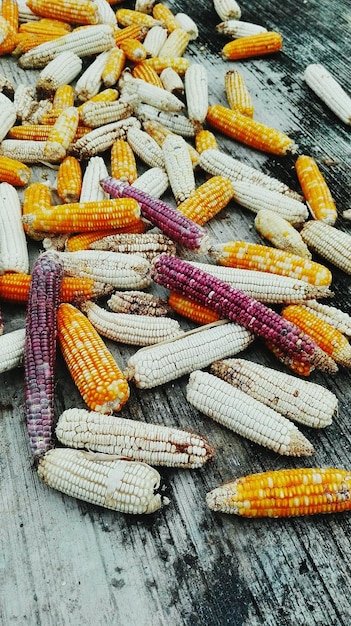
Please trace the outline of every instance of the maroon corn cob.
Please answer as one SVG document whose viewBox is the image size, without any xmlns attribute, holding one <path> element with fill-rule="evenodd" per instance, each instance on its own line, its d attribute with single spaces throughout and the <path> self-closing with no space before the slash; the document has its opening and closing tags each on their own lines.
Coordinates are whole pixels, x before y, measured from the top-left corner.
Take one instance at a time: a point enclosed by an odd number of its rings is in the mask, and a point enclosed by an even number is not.
<svg viewBox="0 0 351 626">
<path fill-rule="evenodd" d="M 223 281 L 179 258 L 162 254 L 155 259 L 152 271 L 152 277 L 154 281 L 168 289 L 182 294 L 197 302 L 211 308 L 225 318 L 242 325 L 257 336 L 269 342 L 292 360 L 296 359 L 310 364 L 312 369 L 317 368 L 330 372 L 337 372 L 337 365 L 309 336 L 304 333 L 294 324 L 285 320 L 277 313 L 258 301 Z"/>
<path fill-rule="evenodd" d="M 30 284 L 26 316 L 24 371 L 25 375 L 25 398 L 27 427 L 31 452 L 37 458 L 46 452 L 51 446 L 51 441 L 54 416 L 54 380 L 57 325 L 56 316 L 60 298 L 60 292 L 63 273 L 63 265 L 57 254 L 52 252 L 48 252 L 40 255 L 34 265 Z"/>
<path fill-rule="evenodd" d="M 115 198 L 124 197 L 130 197 L 135 199 L 140 204 L 142 217 L 144 217 L 161 230 L 174 241 L 188 249 L 203 253 L 207 252 L 209 248 L 209 236 L 203 228 L 181 213 L 178 209 L 171 206 L 159 199 L 155 198 L 143 191 L 134 187 L 123 181 L 110 177 L 106 177 L 100 181 L 103 190 Z"/>
</svg>

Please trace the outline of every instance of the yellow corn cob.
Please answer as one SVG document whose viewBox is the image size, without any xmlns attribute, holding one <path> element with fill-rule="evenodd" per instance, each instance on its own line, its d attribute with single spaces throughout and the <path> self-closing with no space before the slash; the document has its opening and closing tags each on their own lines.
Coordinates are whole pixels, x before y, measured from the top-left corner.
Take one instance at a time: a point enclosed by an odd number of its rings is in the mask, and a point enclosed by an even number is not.
<svg viewBox="0 0 351 626">
<path fill-rule="evenodd" d="M 74 53 L 68 50 L 59 54 L 42 69 L 36 84 L 36 91 L 38 99 L 51 98 L 54 94 L 59 86 L 71 83 L 78 75 L 81 71 L 82 67 L 82 60 Z"/>
<path fill-rule="evenodd" d="M 172 240 L 162 233 L 153 232 L 151 233 L 115 233 L 104 237 L 90 244 L 90 249 L 97 250 L 107 250 L 115 252 L 138 254 L 151 261 L 160 253 L 165 252 L 171 255 L 176 253 L 176 246 Z"/>
<path fill-rule="evenodd" d="M 207 122 L 214 128 L 220 132 L 255 149 L 282 156 L 295 151 L 295 145 L 291 138 L 277 130 L 252 119 L 238 111 L 230 109 L 218 104 L 209 106 L 207 117 Z"/>
<path fill-rule="evenodd" d="M 114 142 L 111 148 L 111 176 L 118 179 L 125 181 L 131 184 L 135 181 L 138 176 L 137 168 L 134 154 L 132 149 L 126 140 L 120 139 Z"/>
<path fill-rule="evenodd" d="M 311 250 L 325 259 L 330 263 L 339 268 L 347 274 L 351 274 L 351 261 L 350 257 L 351 235 L 325 223 L 319 220 L 311 220 L 306 223 L 301 231 L 302 238 Z"/>
<path fill-rule="evenodd" d="M 256 215 L 254 222 L 256 230 L 275 247 L 305 258 L 311 259 L 311 254 L 308 248 L 304 242 L 298 230 L 293 227 L 291 223 L 273 211 L 266 209 L 261 209 Z"/>
<path fill-rule="evenodd" d="M 281 50 L 283 45 L 283 41 L 282 36 L 278 33 L 273 31 L 269 31 L 243 37 L 228 42 L 222 49 L 222 57 L 227 60 L 234 60 L 243 59 L 271 54 Z"/>
<path fill-rule="evenodd" d="M 17 160 L 5 157 L 6 156 L 0 156 L 0 182 L 6 182 L 12 185 L 21 187 L 27 185 L 30 179 L 31 175 L 31 171 L 29 167 L 25 164 Z"/>
<path fill-rule="evenodd" d="M 39 212 L 44 212 L 47 210 L 51 210 L 52 206 L 50 187 L 44 183 L 34 182 L 29 185 L 24 191 L 22 207 L 22 216 L 26 215 L 32 212 L 36 213 Z"/>
<path fill-rule="evenodd" d="M 172 93 L 177 97 L 182 100 L 184 98 L 184 94 L 185 90 L 183 81 L 179 74 L 171 67 L 166 67 L 159 75 L 163 88 Z"/>
<path fill-rule="evenodd" d="M 306 515 L 332 513 L 349 510 L 351 506 L 350 489 L 349 485 L 351 478 L 349 471 L 335 468 L 298 468 L 270 471 L 241 477 L 216 488 L 206 494 L 206 502 L 210 509 L 225 513 L 231 513 L 246 517 L 286 517 Z"/>
<path fill-rule="evenodd" d="M 153 6 L 152 13 L 153 17 L 159 22 L 165 25 L 166 28 L 169 33 L 179 27 L 179 26 L 172 11 L 164 3 L 158 3 Z"/>
<path fill-rule="evenodd" d="M 119 313 L 126 313 L 136 315 L 159 316 L 172 316 L 172 308 L 168 305 L 166 300 L 153 294 L 142 292 L 144 291 L 121 291 L 113 293 L 107 302 L 108 307 L 113 311 Z"/>
<path fill-rule="evenodd" d="M 67 22 L 65 22 L 60 19 L 42 18 L 37 19 L 39 20 L 31 20 L 27 22 L 22 21 L 19 27 L 19 32 L 31 32 L 36 33 L 45 32 L 49 30 L 54 31 L 57 29 L 61 31 L 69 32 L 72 30 L 72 26 Z"/>
<path fill-rule="evenodd" d="M 147 33 L 143 41 L 145 47 L 150 57 L 158 56 L 160 50 L 162 46 L 167 38 L 167 29 L 159 25 L 157 25 L 150 28 Z"/>
<path fill-rule="evenodd" d="M 1 9 L 1 16 L 6 22 L 8 27 L 8 31 L 6 35 L 0 45 L 0 55 L 8 54 L 13 51 L 16 45 L 16 39 L 18 30 L 19 20 L 19 10 L 18 5 L 16 0 L 2 0 Z"/>
<path fill-rule="evenodd" d="M 314 219 L 322 221 L 332 226 L 335 222 L 337 218 L 337 209 L 326 181 L 319 168 L 316 162 L 312 157 L 304 155 L 300 155 L 295 162 L 295 168 L 302 191 Z"/>
<path fill-rule="evenodd" d="M 103 413 L 110 413 L 120 410 L 129 398 L 129 386 L 119 367 L 99 335 L 85 315 L 72 305 L 68 303 L 62 303 L 59 307 L 57 316 L 58 328 L 58 339 L 63 356 L 72 377 L 88 407 L 92 410 Z"/>
<path fill-rule="evenodd" d="M 120 28 L 114 30 L 114 36 L 115 44 L 117 47 L 122 40 L 129 38 L 143 40 L 145 37 L 150 27 L 146 25 L 136 23 L 132 23 L 127 26 L 120 29 Z"/>
<path fill-rule="evenodd" d="M 323 304 L 315 299 L 309 299 L 303 304 L 309 309 L 311 309 L 316 316 L 325 321 L 345 335 L 351 338 L 351 316 L 337 307 L 329 305 Z"/>
<path fill-rule="evenodd" d="M 246 22 L 242 20 L 236 19 L 228 19 L 216 25 L 216 31 L 221 34 L 229 37 L 233 39 L 239 38 L 264 32 L 268 30 L 264 27 L 250 22 Z"/>
<path fill-rule="evenodd" d="M 201 124 L 205 121 L 208 109 L 208 76 L 206 67 L 204 65 L 197 63 L 192 63 L 185 72 L 184 81 L 188 118 Z"/>
<path fill-rule="evenodd" d="M 6 182 L 0 183 L 0 266 L 3 272 L 20 272 L 25 273 L 29 271 L 29 254 L 25 235 L 21 219 L 21 208 L 19 196 L 15 187 Z"/>
<path fill-rule="evenodd" d="M 152 16 L 143 12 L 124 8 L 116 10 L 116 16 L 118 24 L 123 27 L 127 27 L 133 25 L 144 26 L 151 27 L 159 24 L 158 20 L 157 20 Z"/>
<path fill-rule="evenodd" d="M 163 88 L 164 86 L 160 77 L 152 67 L 141 62 L 136 64 L 132 71 L 132 77 L 140 79 L 144 81 L 160 88 Z"/>
<path fill-rule="evenodd" d="M 220 319 L 220 315 L 215 312 L 211 309 L 193 301 L 186 297 L 175 292 L 171 292 L 168 298 L 168 303 L 176 313 L 193 321 L 200 324 L 209 324 Z"/>
<path fill-rule="evenodd" d="M 46 34 L 22 33 L 17 33 L 15 37 L 15 42 L 13 48 L 12 53 L 14 57 L 19 57 L 24 54 L 32 50 L 40 44 L 56 40 L 63 35 L 52 34 L 49 32 Z"/>
<path fill-rule="evenodd" d="M 137 39 L 128 38 L 122 40 L 118 45 L 121 50 L 125 53 L 126 58 L 130 61 L 135 62 L 133 63 L 141 62 L 146 59 L 148 53 L 142 42 Z"/>
<path fill-rule="evenodd" d="M 56 183 L 57 187 L 57 192 L 59 197 L 63 203 L 78 203 L 79 201 L 82 183 L 82 172 L 80 162 L 74 157 L 67 155 L 60 164 L 57 175 L 57 179 Z"/>
<path fill-rule="evenodd" d="M 251 96 L 248 90 L 243 76 L 236 70 L 230 70 L 225 73 L 225 91 L 227 100 L 230 108 L 236 110 L 245 115 L 253 118 L 254 112 L 254 108 Z"/>
<path fill-rule="evenodd" d="M 166 136 L 162 144 L 162 149 L 165 169 L 168 176 L 170 186 L 175 199 L 178 205 L 186 200 L 195 190 L 196 183 L 194 175 L 193 166 L 188 148 L 184 138 L 178 135 L 172 133 Z"/>
<path fill-rule="evenodd" d="M 16 330 L 8 332 L 0 336 L 0 373 L 6 372 L 22 365 L 23 364 L 25 347 L 25 328 L 21 328 Z"/>
<path fill-rule="evenodd" d="M 116 84 L 121 75 L 126 63 L 126 56 L 124 51 L 119 47 L 115 47 L 110 50 L 107 57 L 101 76 L 102 81 L 105 87 L 111 87 Z"/>
<path fill-rule="evenodd" d="M 49 133 L 44 148 L 44 156 L 51 162 L 55 162 L 62 161 L 66 155 L 68 147 L 69 147 L 75 137 L 78 126 L 79 118 L 79 114 L 76 107 L 68 107 L 62 111 Z"/>
<path fill-rule="evenodd" d="M 178 27 L 169 34 L 165 42 L 161 48 L 158 55 L 160 58 L 169 57 L 173 58 L 176 57 L 182 57 L 190 41 L 190 37 L 188 33 L 182 29 L 183 28 Z"/>
<path fill-rule="evenodd" d="M 196 151 L 200 154 L 206 150 L 211 149 L 217 150 L 219 149 L 217 140 L 214 134 L 210 131 L 206 129 L 201 129 L 196 133 L 195 138 L 195 145 Z"/>
<path fill-rule="evenodd" d="M 28 6 L 34 14 L 45 17 L 62 20 L 71 24 L 81 24 L 92 25 L 98 23 L 98 14 L 97 5 L 87 0 L 64 0 L 62 3 L 55 0 L 50 1 L 49 3 L 44 0 L 28 0 L 27 3 Z"/>
<path fill-rule="evenodd" d="M 81 233 L 77 235 L 69 236 L 65 243 L 65 249 L 70 252 L 87 249 L 91 249 L 92 244 L 106 237 L 118 234 L 129 233 L 140 233 L 145 232 L 146 223 L 141 220 L 133 225 L 123 228 L 89 233 Z"/>
<path fill-rule="evenodd" d="M 58 110 L 58 111 L 70 106 L 74 106 L 74 88 L 69 84 L 60 84 L 56 89 L 53 98 L 53 110 Z"/>
<path fill-rule="evenodd" d="M 258 244 L 240 241 L 231 241 L 223 244 L 215 244 L 212 248 L 210 252 L 219 264 L 224 266 L 258 270 L 264 272 L 269 272 L 300 279 L 317 286 L 330 286 L 332 279 L 331 271 L 323 265 L 287 252 Z"/>
<path fill-rule="evenodd" d="M 304 79 L 308 85 L 313 91 L 343 123 L 351 125 L 351 98 L 338 81 L 323 65 L 316 63 L 312 63 L 306 67 L 304 74 Z"/>
<path fill-rule="evenodd" d="M 152 67 L 159 74 L 165 69 L 169 67 L 171 68 L 179 74 L 183 76 L 190 65 L 190 61 L 185 58 L 180 56 L 176 57 L 167 56 L 167 57 L 159 55 L 156 57 L 147 58 L 144 62 Z"/>
<path fill-rule="evenodd" d="M 310 310 L 305 307 L 298 305 L 289 305 L 283 308 L 282 314 L 283 318 L 292 322 L 306 333 L 313 338 L 316 343 L 339 364 L 347 367 L 351 367 L 351 347 L 347 339 L 343 334 L 328 323 L 321 319 Z"/>
<path fill-rule="evenodd" d="M 203 225 L 211 219 L 228 204 L 234 195 L 234 189 L 231 181 L 227 178 L 220 176 L 214 176 L 194 190 L 188 198 L 180 203 L 177 208 L 186 216 L 198 224 Z"/>
<path fill-rule="evenodd" d="M 241 9 L 238 3 L 234 0 L 213 0 L 213 5 L 215 10 L 219 16 L 222 20 L 237 19 L 239 20 L 241 16 Z"/>
</svg>

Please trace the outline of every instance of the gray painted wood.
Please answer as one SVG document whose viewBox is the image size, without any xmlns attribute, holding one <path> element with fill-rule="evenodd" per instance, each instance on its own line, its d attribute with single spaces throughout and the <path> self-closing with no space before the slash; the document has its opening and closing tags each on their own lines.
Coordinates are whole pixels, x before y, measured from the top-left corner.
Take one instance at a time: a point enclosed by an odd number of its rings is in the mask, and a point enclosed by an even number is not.
<svg viewBox="0 0 351 626">
<path fill-rule="evenodd" d="M 122 414 L 127 417 L 193 429 L 204 434 L 218 450 L 210 465 L 198 471 L 161 470 L 165 493 L 170 499 L 170 505 L 153 515 L 136 517 L 110 512 L 70 498 L 46 487 L 35 475 L 28 448 L 24 414 L 23 369 L 19 369 L 0 375 L 0 622 L 6 626 L 84 626 L 92 623 L 110 626 L 257 626 L 343 626 L 351 623 L 350 518 L 349 513 L 282 520 L 248 520 L 213 513 L 206 509 L 204 493 L 223 481 L 250 472 L 288 467 L 333 465 L 350 469 L 351 440 L 350 431 L 351 407 L 350 372 L 342 369 L 333 377 L 314 372 L 310 378 L 337 393 L 340 404 L 339 414 L 332 425 L 320 432 L 300 427 L 316 448 L 315 456 L 307 459 L 286 459 L 247 441 L 206 419 L 184 400 L 187 377 L 152 390 L 131 389 L 131 397 Z M 256 0 L 242 4 L 242 20 L 260 23 L 283 34 L 284 51 L 271 57 L 224 63 L 219 53 L 226 40 L 214 31 L 219 20 L 210 2 L 172 2 L 172 10 L 189 13 L 199 24 L 200 38 L 189 46 L 186 57 L 206 64 L 210 78 L 210 102 L 225 102 L 223 87 L 225 70 L 236 67 L 244 76 L 255 103 L 255 117 L 292 135 L 303 153 L 315 155 L 334 195 L 340 213 L 350 206 L 350 131 L 310 91 L 302 79 L 303 70 L 309 62 L 322 62 L 350 89 L 350 41 L 351 7 L 346 0 L 302 0 L 298 1 Z M 221 148 L 298 189 L 293 157 L 279 158 L 259 153 L 223 137 L 218 137 Z M 253 227 L 253 214 L 232 204 L 207 226 L 218 241 L 235 238 L 260 241 Z M 55 407 L 57 417 L 64 408 L 84 405 L 58 354 L 56 380 Z M 333 268 L 334 304 L 350 313 L 350 278 Z M 0 58 L 0 70 L 14 82 L 35 83 L 37 72 L 21 70 L 12 58 Z M 2 306 L 6 332 L 23 325 L 25 312 L 23 308 Z M 279 369 L 279 365 L 257 341 L 243 355 Z M 124 365 L 133 348 L 107 343 L 118 360 Z M 54 182 L 55 172 L 43 166 L 33 168 L 33 180 L 45 177 Z M 39 246 L 29 241 L 32 262 L 36 257 Z M 351 225 L 339 218 L 336 226 L 348 232 Z"/>
</svg>

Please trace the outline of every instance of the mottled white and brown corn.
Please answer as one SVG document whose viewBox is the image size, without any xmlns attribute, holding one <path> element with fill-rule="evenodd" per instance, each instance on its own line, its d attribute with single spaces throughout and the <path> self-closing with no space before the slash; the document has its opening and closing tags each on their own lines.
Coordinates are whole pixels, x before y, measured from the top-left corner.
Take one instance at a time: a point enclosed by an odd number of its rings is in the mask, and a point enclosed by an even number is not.
<svg viewBox="0 0 351 626">
<path fill-rule="evenodd" d="M 128 81 L 127 85 L 134 89 L 138 95 L 141 102 L 158 108 L 168 112 L 178 112 L 184 109 L 184 103 L 172 93 L 162 87 L 157 86 L 147 82 L 139 78 L 135 78 L 131 77 Z"/>
<path fill-rule="evenodd" d="M 130 253 L 140 255 L 151 261 L 156 256 L 162 252 L 169 254 L 176 254 L 176 245 L 171 239 L 162 233 L 136 233 L 132 234 L 122 233 L 107 236 L 91 244 L 89 249 L 98 250 L 107 250 L 113 252 Z"/>
<path fill-rule="evenodd" d="M 127 141 L 123 139 L 119 139 L 114 142 L 111 148 L 110 159 L 111 175 L 115 178 L 125 181 L 131 184 L 137 179 L 138 173 L 136 161 L 134 153 L 131 147 Z"/>
<path fill-rule="evenodd" d="M 214 324 L 205 325 L 193 331 L 189 331 L 179 337 L 161 344 L 140 349 L 128 359 L 127 367 L 124 372 L 128 380 L 132 380 L 138 388 L 152 388 L 174 380 L 199 368 L 206 367 L 215 360 L 236 354 L 244 350 L 253 340 L 253 334 L 239 325 L 220 321 Z"/>
<path fill-rule="evenodd" d="M 174 467 L 194 469 L 201 467 L 213 456 L 214 450 L 204 437 L 178 428 L 112 416 L 104 415 L 83 409 L 74 408 L 65 410 L 59 417 L 56 428 L 56 436 L 61 443 L 70 448 L 81 449 L 86 449 L 105 454 L 117 455 L 123 458 L 159 466 Z"/>
<path fill-rule="evenodd" d="M 15 88 L 12 82 L 7 77 L 2 74 L 0 76 L 0 89 L 1 93 L 2 93 L 12 101 L 14 100 Z"/>
<path fill-rule="evenodd" d="M 0 373 L 6 372 L 23 365 L 25 346 L 25 328 L 19 328 L 19 329 L 1 334 L 0 335 Z"/>
<path fill-rule="evenodd" d="M 171 67 L 167 67 L 161 72 L 159 76 L 163 86 L 166 90 L 175 95 L 179 98 L 183 100 L 185 90 L 183 81 L 179 74 Z"/>
<path fill-rule="evenodd" d="M 331 226 L 318 220 L 310 220 L 305 224 L 300 232 L 303 239 L 312 252 L 314 252 L 333 265 L 339 268 L 347 274 L 351 274 L 351 259 L 350 255 L 351 239 L 351 235 L 333 226 Z"/>
<path fill-rule="evenodd" d="M 159 199 L 165 192 L 169 186 L 169 182 L 168 177 L 164 169 L 159 167 L 153 167 L 147 169 L 144 173 L 139 176 L 131 186 L 135 188 L 143 191 L 153 197 Z"/>
<path fill-rule="evenodd" d="M 225 92 L 228 103 L 231 109 L 235 109 L 248 116 L 253 118 L 254 112 L 254 107 L 252 99 L 243 77 L 237 70 L 228 70 L 225 74 Z"/>
<path fill-rule="evenodd" d="M 351 98 L 335 77 L 322 64 L 316 63 L 312 63 L 306 67 L 304 74 L 305 81 L 312 90 L 343 123 L 351 125 Z"/>
<path fill-rule="evenodd" d="M 167 57 L 172 58 L 182 57 L 185 52 L 190 40 L 189 34 L 181 28 L 177 26 L 168 36 L 165 42 L 162 46 L 159 52 L 159 58 L 163 58 Z"/>
<path fill-rule="evenodd" d="M 194 137 L 198 129 L 198 124 L 192 121 L 187 117 L 179 113 L 166 112 L 145 103 L 141 103 L 137 108 L 136 115 L 141 122 L 148 120 L 155 121 L 160 123 L 174 133 L 175 133 L 184 137 Z"/>
<path fill-rule="evenodd" d="M 59 54 L 42 69 L 36 84 L 36 92 L 38 99 L 51 98 L 53 97 L 58 87 L 64 85 L 69 85 L 80 74 L 82 67 L 82 60 L 78 55 L 71 51 L 67 50 Z M 56 103 L 55 108 L 58 108 Z"/>
<path fill-rule="evenodd" d="M 75 107 L 68 107 L 63 110 L 52 127 L 46 140 L 44 148 L 44 156 L 46 160 L 53 163 L 60 162 L 66 157 L 67 151 L 75 136 L 78 127 L 79 119 L 78 109 Z"/>
<path fill-rule="evenodd" d="M 167 500 L 162 501 L 161 495 L 156 492 L 160 484 L 160 475 L 155 469 L 144 463 L 130 461 L 110 455 L 106 455 L 67 448 L 56 448 L 46 453 L 39 463 L 38 470 L 38 476 L 49 486 L 65 494 L 87 502 L 123 513 L 130 514 L 144 514 L 156 512 L 164 504 L 168 504 Z"/>
<path fill-rule="evenodd" d="M 218 144 L 217 139 L 214 134 L 210 131 L 206 129 L 201 129 L 196 133 L 195 138 L 195 148 L 199 155 L 206 150 L 211 149 L 218 150 L 219 148 Z M 200 163 L 200 159 L 198 163 Z"/>
<path fill-rule="evenodd" d="M 22 215 L 20 199 L 16 188 L 12 185 L 3 181 L 0 185 L 0 266 L 3 272 L 17 272 L 28 273 L 29 269 L 29 256 L 26 238 L 22 223 Z"/>
<path fill-rule="evenodd" d="M 275 212 L 269 209 L 261 209 L 256 215 L 254 222 L 254 226 L 263 238 L 267 240 L 275 247 L 305 258 L 311 259 L 312 255 L 297 229 L 289 222 Z"/>
<path fill-rule="evenodd" d="M 35 87 L 28 85 L 24 83 L 20 82 L 15 89 L 13 101 L 16 110 L 17 120 L 19 122 L 24 121 L 35 101 Z"/>
<path fill-rule="evenodd" d="M 334 306 L 323 304 L 314 299 L 310 299 L 312 300 L 307 300 L 304 304 L 308 309 L 312 310 L 315 315 L 329 324 L 345 335 L 351 338 L 351 316 L 347 313 Z"/>
<path fill-rule="evenodd" d="M 144 46 L 146 49 L 150 57 L 155 57 L 159 56 L 159 52 L 161 49 L 167 38 L 167 29 L 160 25 L 156 25 L 149 29 L 143 41 Z"/>
<path fill-rule="evenodd" d="M 162 149 L 165 169 L 168 176 L 170 186 L 177 204 L 184 202 L 195 190 L 196 185 L 193 166 L 187 144 L 184 138 L 179 135 L 172 133 L 166 136 L 162 144 Z"/>
<path fill-rule="evenodd" d="M 132 290 L 130 291 L 118 291 L 112 294 L 107 303 L 108 307 L 113 311 L 117 313 L 126 313 L 136 315 L 159 316 L 171 316 L 173 309 L 168 305 L 167 300 L 156 295 L 144 292 L 142 291 Z"/>
<path fill-rule="evenodd" d="M 293 423 L 278 412 L 221 379 L 204 371 L 196 370 L 191 373 L 186 391 L 187 401 L 198 410 L 227 428 L 243 437 L 283 455 L 294 456 L 309 456 L 315 453 L 312 445 Z"/>
<path fill-rule="evenodd" d="M 94 128 L 102 126 L 125 119 L 133 115 L 140 101 L 138 95 L 135 93 L 123 93 L 120 98 L 113 102 L 94 102 L 92 101 L 86 102 L 80 113 L 80 118 L 82 123 L 90 128 Z"/>
<path fill-rule="evenodd" d="M 94 129 L 72 144 L 69 153 L 81 160 L 88 159 L 101 153 L 110 148 L 115 140 L 119 138 L 126 138 L 128 129 L 132 127 L 140 128 L 141 124 L 134 116 L 107 124 Z"/>
<path fill-rule="evenodd" d="M 49 3 L 42 0 L 28 0 L 27 4 L 33 13 L 41 17 L 56 19 L 65 21 L 74 24 L 82 24 L 89 25 L 98 23 L 98 15 L 97 6 L 86 0 L 66 0 L 63 2 L 53 1 Z"/>
<path fill-rule="evenodd" d="M 240 20 L 241 16 L 241 8 L 239 4 L 234 0 L 213 0 L 213 5 L 216 12 L 220 18 L 224 21 L 231 19 L 235 19 Z"/>
<path fill-rule="evenodd" d="M 234 39 L 247 36 L 258 34 L 262 32 L 267 32 L 267 29 L 264 27 L 255 23 L 247 22 L 237 19 L 228 19 L 216 25 L 217 32 L 230 38 Z"/>
<path fill-rule="evenodd" d="M 162 150 L 153 138 L 149 134 L 137 127 L 130 127 L 127 132 L 127 140 L 136 156 L 150 167 L 159 167 L 164 168 L 164 155 Z"/>
<path fill-rule="evenodd" d="M 270 407 L 287 418 L 310 427 L 323 428 L 331 424 L 338 411 L 338 399 L 335 394 L 323 386 L 245 359 L 236 358 L 214 361 L 211 365 L 211 373 Z"/>
<path fill-rule="evenodd" d="M 56 186 L 58 196 L 63 203 L 76 203 L 80 201 L 80 196 L 82 185 L 82 171 L 80 163 L 75 157 L 67 156 L 61 162 L 57 173 Z"/>
<path fill-rule="evenodd" d="M 186 71 L 184 77 L 185 92 L 187 107 L 187 112 L 189 119 L 201 125 L 205 122 L 209 104 L 208 87 L 208 74 L 205 65 L 198 63 L 192 63 Z"/>
<path fill-rule="evenodd" d="M 105 87 L 112 87 L 116 84 L 122 73 L 125 67 L 126 61 L 126 56 L 124 52 L 120 48 L 116 46 L 109 51 L 101 76 L 102 81 Z"/>
<path fill-rule="evenodd" d="M 178 209 L 186 216 L 198 224 L 203 225 L 210 220 L 226 206 L 234 196 L 234 190 L 231 181 L 227 178 L 220 176 L 213 176 L 194 190 L 188 197 L 178 205 Z"/>
<path fill-rule="evenodd" d="M 108 175 L 108 172 L 106 164 L 103 158 L 99 156 L 93 156 L 88 161 L 83 176 L 80 197 L 80 202 L 92 202 L 96 201 L 107 200 L 110 196 L 100 187 L 99 181 L 103 178 Z"/>
<path fill-rule="evenodd" d="M 0 93 L 0 142 L 1 142 L 15 123 L 17 118 L 16 109 L 14 103 L 6 96 L 2 93 Z"/>
</svg>

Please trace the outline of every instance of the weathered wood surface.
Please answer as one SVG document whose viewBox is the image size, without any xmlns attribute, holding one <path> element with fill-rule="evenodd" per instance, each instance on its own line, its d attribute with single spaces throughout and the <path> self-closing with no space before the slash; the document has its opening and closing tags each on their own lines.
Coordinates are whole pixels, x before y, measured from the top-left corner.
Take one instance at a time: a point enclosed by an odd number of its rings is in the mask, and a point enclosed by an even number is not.
<svg viewBox="0 0 351 626">
<path fill-rule="evenodd" d="M 152 516 L 135 517 L 118 514 L 71 499 L 41 484 L 31 465 L 24 419 L 23 369 L 0 375 L 0 584 L 1 588 L 0 619 L 2 625 L 59 626 L 63 625 L 176 626 L 252 626 L 263 624 L 270 626 L 334 626 L 351 624 L 350 517 L 349 513 L 282 520 L 247 520 L 212 513 L 205 506 L 204 493 L 223 481 L 248 472 L 297 466 L 336 466 L 351 468 L 351 413 L 350 372 L 342 369 L 332 378 L 316 372 L 310 378 L 335 392 L 340 400 L 340 411 L 332 426 L 321 432 L 301 428 L 316 447 L 315 457 L 301 460 L 281 457 L 231 433 L 198 413 L 184 400 L 187 377 L 154 390 L 142 391 L 132 388 L 131 398 L 122 413 L 126 417 L 190 428 L 203 433 L 218 450 L 212 463 L 200 471 L 161 470 L 170 505 Z M 189 46 L 186 57 L 206 64 L 210 78 L 210 102 L 225 101 L 223 89 L 225 70 L 236 67 L 243 73 L 254 100 L 256 118 L 293 135 L 300 151 L 315 156 L 327 178 L 340 212 L 350 206 L 350 131 L 310 91 L 302 79 L 303 70 L 309 62 L 323 62 L 350 89 L 350 48 L 351 8 L 348 0 L 302 0 L 298 1 L 256 0 L 242 4 L 242 19 L 262 24 L 283 34 L 284 51 L 268 58 L 224 63 L 219 52 L 226 40 L 214 32 L 219 20 L 210 1 L 189 2 L 172 2 L 172 10 L 189 13 L 199 24 L 200 38 Z M 292 158 L 276 158 L 261 154 L 222 137 L 219 143 L 226 151 L 298 188 Z M 253 214 L 232 204 L 207 227 L 220 242 L 235 237 L 259 242 L 253 226 Z M 67 407 L 84 405 L 58 356 L 55 407 L 57 415 Z M 333 268 L 334 303 L 350 313 L 350 278 Z M 0 70 L 16 83 L 36 81 L 36 72 L 20 70 L 13 59 L 1 58 Z M 2 306 L 6 331 L 23 325 L 24 309 Z M 256 342 L 244 355 L 278 368 L 277 362 Z M 116 357 L 124 363 L 133 349 L 108 343 Z M 44 167 L 35 169 L 35 176 L 54 180 L 55 172 Z M 341 217 L 336 224 L 345 231 L 351 228 Z M 38 249 L 31 243 L 32 260 Z"/>
</svg>

